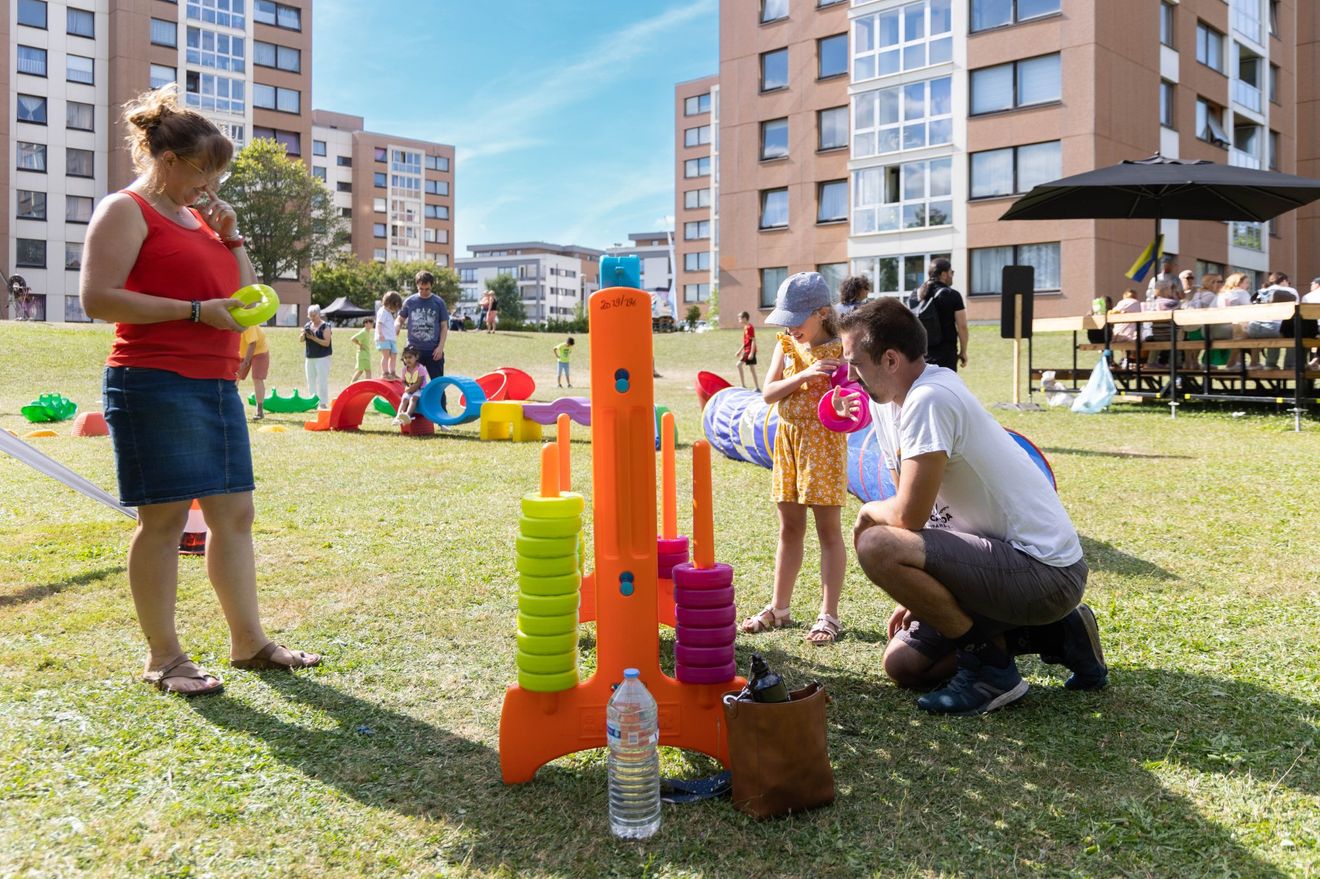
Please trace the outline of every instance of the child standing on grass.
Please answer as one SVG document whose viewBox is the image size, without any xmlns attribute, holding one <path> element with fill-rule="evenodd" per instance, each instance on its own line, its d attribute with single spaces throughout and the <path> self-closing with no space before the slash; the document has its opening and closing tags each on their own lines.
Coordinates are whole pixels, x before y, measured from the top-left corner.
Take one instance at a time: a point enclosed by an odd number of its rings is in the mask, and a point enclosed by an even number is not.
<svg viewBox="0 0 1320 879">
<path fill-rule="evenodd" d="M 396 317 L 403 304 L 402 296 L 397 291 L 388 291 L 383 298 L 381 307 L 377 312 L 375 320 L 375 333 L 376 347 L 381 353 L 381 371 L 382 379 L 391 380 L 399 380 L 396 373 L 397 361 L 397 332 Z"/>
<path fill-rule="evenodd" d="M 843 633 L 837 612 L 847 560 L 841 524 L 841 510 L 847 491 L 847 434 L 829 431 L 820 423 L 817 413 L 819 400 L 830 389 L 830 376 L 842 366 L 842 348 L 828 286 L 820 273 L 806 272 L 791 275 L 779 288 L 775 306 L 765 323 L 784 327 L 772 357 L 762 395 L 767 403 L 778 403 L 779 425 L 773 456 L 773 498 L 777 504 L 780 526 L 776 556 L 772 602 L 759 613 L 742 621 L 741 632 L 755 634 L 790 624 L 791 597 L 803 560 L 807 510 L 811 509 L 821 550 L 822 608 L 805 639 L 817 646 L 832 643 Z"/>
<path fill-rule="evenodd" d="M 428 372 L 419 362 L 419 350 L 410 344 L 401 352 L 404 368 L 401 377 L 405 387 L 396 416 L 391 422 L 396 425 L 409 423 L 413 420 L 418 398 L 422 390 L 430 380 Z"/>
<path fill-rule="evenodd" d="M 349 383 L 357 381 L 361 378 L 371 379 L 371 347 L 374 343 L 375 335 L 375 320 L 371 317 L 367 317 L 364 321 L 362 328 L 350 338 L 350 342 L 357 348 L 356 355 L 356 368 Z"/>
<path fill-rule="evenodd" d="M 572 388 L 570 373 L 570 357 L 575 341 L 573 337 L 568 337 L 566 341 L 557 345 L 552 349 L 557 359 L 557 385 L 562 388 L 566 381 L 567 387 Z"/>
<path fill-rule="evenodd" d="M 736 360 L 741 386 L 745 389 L 744 364 L 749 368 L 755 389 L 760 392 L 761 388 L 756 374 L 757 354 L 757 348 L 755 330 L 750 321 L 750 314 L 746 311 L 739 313 L 739 321 L 743 328 L 743 339 Z"/>
</svg>

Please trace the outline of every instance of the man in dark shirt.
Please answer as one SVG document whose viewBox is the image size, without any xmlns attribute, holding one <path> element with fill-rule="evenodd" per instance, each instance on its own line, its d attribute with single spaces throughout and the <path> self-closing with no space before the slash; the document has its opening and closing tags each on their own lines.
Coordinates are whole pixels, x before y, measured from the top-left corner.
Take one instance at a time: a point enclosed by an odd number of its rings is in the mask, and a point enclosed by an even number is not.
<svg viewBox="0 0 1320 879">
<path fill-rule="evenodd" d="M 449 329 L 449 313 L 445 303 L 441 297 L 433 295 L 434 275 L 428 271 L 420 271 L 415 277 L 416 292 L 406 300 L 396 319 L 396 329 L 407 328 L 408 343 L 419 350 L 419 362 L 426 370 L 429 377 L 433 379 L 444 375 L 445 358 L 444 351 Z M 442 392 L 440 401 L 441 411 L 448 411 Z"/>
<path fill-rule="evenodd" d="M 932 261 L 926 281 L 914 299 L 911 307 L 920 316 L 927 333 L 929 343 L 926 358 L 927 362 L 956 371 L 959 365 L 966 366 L 969 335 L 964 302 L 960 293 L 952 288 L 954 271 L 949 260 L 941 258 Z"/>
</svg>

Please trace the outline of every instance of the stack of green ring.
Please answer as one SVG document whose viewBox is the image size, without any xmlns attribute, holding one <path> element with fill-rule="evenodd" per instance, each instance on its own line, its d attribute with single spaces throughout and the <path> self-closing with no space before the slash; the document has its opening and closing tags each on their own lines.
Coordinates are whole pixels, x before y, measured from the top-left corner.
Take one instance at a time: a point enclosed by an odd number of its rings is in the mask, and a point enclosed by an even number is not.
<svg viewBox="0 0 1320 879">
<path fill-rule="evenodd" d="M 522 498 L 519 535 L 516 541 L 516 568 L 519 574 L 517 660 L 519 687 L 533 692 L 556 692 L 574 688 L 578 682 L 577 630 L 582 558 L 581 537 L 584 500 L 580 494 L 564 493 L 553 499 L 530 494 Z"/>
</svg>

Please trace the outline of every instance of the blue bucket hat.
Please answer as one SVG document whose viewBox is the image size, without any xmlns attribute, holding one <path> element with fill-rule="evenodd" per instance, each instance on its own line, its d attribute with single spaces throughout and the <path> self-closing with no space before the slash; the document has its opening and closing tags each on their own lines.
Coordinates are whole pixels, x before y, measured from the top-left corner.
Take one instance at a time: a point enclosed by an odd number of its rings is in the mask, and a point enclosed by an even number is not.
<svg viewBox="0 0 1320 879">
<path fill-rule="evenodd" d="M 817 309 L 831 305 L 832 299 L 827 283 L 818 272 L 799 272 L 788 277 L 779 287 L 776 297 L 776 306 L 764 321 L 768 324 L 787 327 L 801 326 Z"/>
</svg>

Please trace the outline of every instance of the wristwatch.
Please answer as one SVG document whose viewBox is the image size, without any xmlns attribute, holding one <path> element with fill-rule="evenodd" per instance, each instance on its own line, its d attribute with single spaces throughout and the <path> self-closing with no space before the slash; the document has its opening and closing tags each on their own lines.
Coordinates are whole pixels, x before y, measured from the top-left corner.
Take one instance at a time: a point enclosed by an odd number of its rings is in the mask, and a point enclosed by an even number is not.
<svg viewBox="0 0 1320 879">
<path fill-rule="evenodd" d="M 230 250 L 235 250 L 244 247 L 245 243 L 245 239 L 240 235 L 236 235 L 235 237 L 226 239 L 221 239 L 222 244 Z"/>
<path fill-rule="evenodd" d="M 190 320 L 195 323 L 200 322 L 201 314 L 201 302 L 197 300 L 192 300 L 190 303 Z"/>
</svg>

